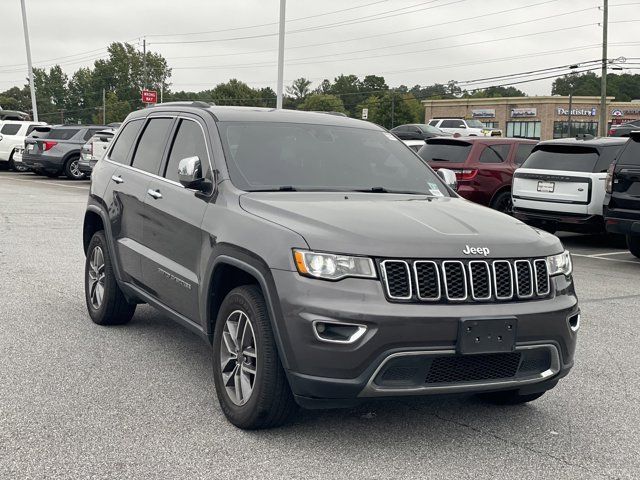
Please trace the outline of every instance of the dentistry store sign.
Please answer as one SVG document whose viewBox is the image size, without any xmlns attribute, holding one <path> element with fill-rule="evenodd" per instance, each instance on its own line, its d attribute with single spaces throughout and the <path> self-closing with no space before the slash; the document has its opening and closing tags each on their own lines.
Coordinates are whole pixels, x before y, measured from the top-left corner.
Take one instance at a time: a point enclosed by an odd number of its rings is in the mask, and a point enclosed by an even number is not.
<svg viewBox="0 0 640 480">
<path fill-rule="evenodd" d="M 577 108 L 571 109 L 571 116 L 588 116 L 593 117 L 597 116 L 597 110 L 594 106 L 593 108 Z M 557 114 L 561 116 L 569 116 L 569 109 L 567 108 L 557 107 Z"/>
</svg>

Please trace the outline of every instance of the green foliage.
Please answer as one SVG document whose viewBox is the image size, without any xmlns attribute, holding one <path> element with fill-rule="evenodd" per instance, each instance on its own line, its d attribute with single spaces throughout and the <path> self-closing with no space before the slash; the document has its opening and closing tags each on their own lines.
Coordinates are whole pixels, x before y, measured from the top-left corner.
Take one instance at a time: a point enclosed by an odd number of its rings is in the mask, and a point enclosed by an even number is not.
<svg viewBox="0 0 640 480">
<path fill-rule="evenodd" d="M 404 93 L 393 91 L 388 91 L 381 94 L 373 95 L 368 98 L 356 107 L 361 114 L 363 108 L 368 108 L 368 120 L 388 128 L 407 123 L 418 123 L 422 121 L 424 112 L 421 103 L 410 93 Z"/>
<path fill-rule="evenodd" d="M 311 81 L 303 77 L 301 77 L 293 81 L 292 85 L 286 88 L 287 94 L 291 96 L 296 100 L 302 101 L 310 92 Z"/>
<path fill-rule="evenodd" d="M 497 86 L 475 91 L 471 93 L 466 92 L 462 93 L 464 98 L 486 98 L 509 97 L 519 97 L 526 96 L 525 92 L 522 91 L 512 86 L 506 87 L 501 86 Z"/>
<path fill-rule="evenodd" d="M 579 96 L 599 96 L 601 87 L 601 78 L 593 72 L 586 72 L 588 73 L 568 75 L 555 79 L 552 85 L 552 94 L 568 96 L 571 90 L 571 84 L 573 84 L 573 94 Z M 629 101 L 640 98 L 640 74 L 607 74 L 607 96 L 613 96 L 618 101 Z"/>
<path fill-rule="evenodd" d="M 330 111 L 346 113 L 345 107 L 341 99 L 331 94 L 324 94 L 316 93 L 308 96 L 297 108 L 301 110 L 314 111 Z"/>
</svg>

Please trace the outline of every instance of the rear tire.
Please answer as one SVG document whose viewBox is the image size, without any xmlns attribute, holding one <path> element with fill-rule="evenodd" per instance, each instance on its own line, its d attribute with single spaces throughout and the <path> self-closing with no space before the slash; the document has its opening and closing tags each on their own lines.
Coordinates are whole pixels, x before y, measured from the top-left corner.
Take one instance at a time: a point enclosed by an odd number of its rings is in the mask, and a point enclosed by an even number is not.
<svg viewBox="0 0 640 480">
<path fill-rule="evenodd" d="M 230 422 L 241 429 L 260 429 L 277 427 L 286 423 L 296 411 L 297 407 L 279 358 L 265 301 L 260 288 L 254 285 L 245 285 L 234 289 L 226 296 L 220 308 L 214 330 L 213 351 L 213 363 L 215 387 L 222 411 Z"/>
<path fill-rule="evenodd" d="M 627 235 L 627 245 L 629 250 L 635 257 L 640 258 L 640 236 L 631 235 Z"/>
<path fill-rule="evenodd" d="M 479 398 L 488 403 L 491 403 L 497 405 L 517 405 L 527 403 L 536 400 L 546 393 L 545 391 L 528 394 L 519 394 L 517 390 L 509 390 L 507 391 L 491 392 L 478 394 Z"/>
<path fill-rule="evenodd" d="M 513 205 L 510 191 L 504 191 L 497 194 L 491 203 L 491 208 L 511 216 L 513 213 Z"/>
<path fill-rule="evenodd" d="M 64 173 L 67 178 L 71 180 L 81 180 L 85 178 L 85 174 L 79 170 L 78 161 L 79 163 L 79 156 L 74 156 L 70 158 L 65 162 Z"/>
<path fill-rule="evenodd" d="M 103 231 L 98 231 L 93 236 L 88 247 L 85 265 L 85 296 L 88 312 L 93 322 L 99 325 L 117 325 L 124 324 L 130 321 L 136 309 L 136 304 L 129 303 L 118 286 Z"/>
</svg>

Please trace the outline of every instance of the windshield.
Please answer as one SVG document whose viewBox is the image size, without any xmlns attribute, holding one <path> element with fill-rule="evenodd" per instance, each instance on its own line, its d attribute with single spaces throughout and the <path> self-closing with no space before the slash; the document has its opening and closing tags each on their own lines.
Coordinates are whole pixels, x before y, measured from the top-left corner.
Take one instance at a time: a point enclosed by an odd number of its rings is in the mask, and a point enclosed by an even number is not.
<svg viewBox="0 0 640 480">
<path fill-rule="evenodd" d="M 472 144 L 466 142 L 452 141 L 446 141 L 438 140 L 437 142 L 433 141 L 429 141 L 426 145 L 419 150 L 419 156 L 428 162 L 441 162 L 464 163 L 466 160 L 472 147 Z"/>
<path fill-rule="evenodd" d="M 473 119 L 471 120 L 466 120 L 467 125 L 472 128 L 486 128 L 484 124 L 477 120 Z"/>
<path fill-rule="evenodd" d="M 287 123 L 243 122 L 219 122 L 219 126 L 231 179 L 236 187 L 248 191 L 282 190 L 352 191 L 417 193 L 438 196 L 450 196 L 447 190 L 437 175 L 408 148 L 392 134 L 379 130 L 323 125 Z"/>
</svg>

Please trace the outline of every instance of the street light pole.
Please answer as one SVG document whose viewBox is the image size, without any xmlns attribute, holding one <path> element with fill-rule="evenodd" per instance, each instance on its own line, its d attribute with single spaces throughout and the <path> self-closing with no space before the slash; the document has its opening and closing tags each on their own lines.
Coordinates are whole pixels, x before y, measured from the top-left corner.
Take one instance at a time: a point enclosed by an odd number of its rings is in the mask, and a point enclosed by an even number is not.
<svg viewBox="0 0 640 480">
<path fill-rule="evenodd" d="M 285 25 L 286 0 L 280 0 L 279 38 L 278 61 L 277 97 L 276 109 L 282 109 L 283 103 L 283 88 L 284 56 Z"/>
<path fill-rule="evenodd" d="M 602 54 L 601 90 L 600 113 L 600 123 L 599 128 L 600 132 L 600 136 L 606 136 L 607 134 L 607 86 L 607 59 L 608 27 L 608 0 L 604 0 L 603 11 L 603 31 Z"/>
<path fill-rule="evenodd" d="M 574 89 L 574 82 L 575 78 L 574 75 L 574 71 L 579 65 L 572 65 L 569 67 L 571 71 L 569 75 L 569 89 L 570 87 L 569 96 L 569 100 L 568 123 L 568 138 L 571 138 L 572 134 L 572 100 Z"/>
<path fill-rule="evenodd" d="M 33 117 L 33 120 L 37 122 L 38 121 L 38 115 L 36 98 L 33 74 L 32 62 L 28 29 L 26 11 L 25 0 L 21 0 L 22 17 L 23 23 L 26 50 L 28 67 L 28 74 L 30 86 L 31 97 Z"/>
</svg>

